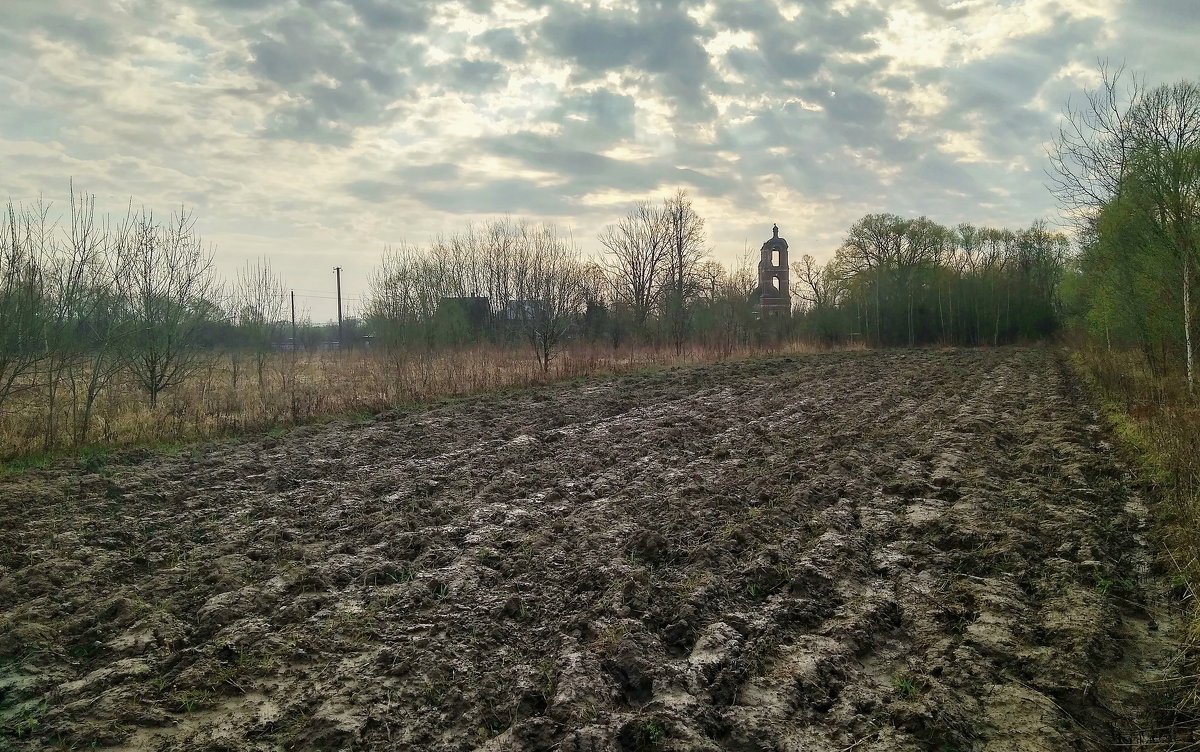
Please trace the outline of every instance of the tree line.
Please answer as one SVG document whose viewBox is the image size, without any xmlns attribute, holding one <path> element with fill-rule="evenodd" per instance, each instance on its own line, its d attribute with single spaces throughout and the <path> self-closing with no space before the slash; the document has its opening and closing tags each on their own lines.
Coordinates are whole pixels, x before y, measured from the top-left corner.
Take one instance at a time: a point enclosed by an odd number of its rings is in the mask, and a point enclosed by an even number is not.
<svg viewBox="0 0 1200 752">
<path fill-rule="evenodd" d="M 1181 369 L 1191 390 L 1195 380 L 1194 335 L 1200 229 L 1200 86 L 1190 80 L 1152 87 L 1120 70 L 1102 69 L 1102 86 L 1086 93 L 1079 105 L 1070 106 L 1052 152 L 1052 187 L 1064 209 L 1077 219 L 1081 251 L 1072 259 L 1063 287 L 1069 320 L 1107 347 L 1139 351 L 1156 377 Z"/>
<path fill-rule="evenodd" d="M 793 265 L 793 295 L 799 297 L 798 325 L 801 331 L 831 341 L 855 338 L 876 346 L 932 344 L 994 345 L 1045 338 L 1056 331 L 1061 317 L 1058 287 L 1070 249 L 1069 238 L 1038 221 L 1019 231 L 962 224 L 950 229 L 925 217 L 910 219 L 891 214 L 869 214 L 853 224 L 833 259 L 823 266 L 807 255 Z"/>
<path fill-rule="evenodd" d="M 390 247 L 374 272 L 361 319 L 347 321 L 347 340 L 372 341 L 397 361 L 480 342 L 522 348 L 546 371 L 567 342 L 674 349 L 701 346 L 716 354 L 792 338 L 876 346 L 995 345 L 1050 337 L 1066 323 L 1108 348 L 1140 352 L 1156 376 L 1182 371 L 1194 383 L 1198 237 L 1200 233 L 1200 87 L 1189 81 L 1154 87 L 1104 68 L 1102 85 L 1068 110 L 1050 154 L 1051 189 L 1077 224 L 1076 245 L 1040 220 L 1023 229 L 941 225 L 929 218 L 872 213 L 851 224 L 833 258 L 823 264 L 806 254 L 791 266 L 793 315 L 760 317 L 753 296 L 759 279 L 750 257 L 726 266 L 712 259 L 705 221 L 685 192 L 636 204 L 594 238 L 598 255 L 589 257 L 553 226 L 506 217 L 469 226 L 427 244 Z M 5 206 L 0 221 L 0 415 L 21 409 L 35 415 L 46 447 L 90 441 L 100 397 L 140 391 L 148 406 L 210 364 L 216 350 L 235 390 L 242 381 L 269 389 L 264 373 L 275 350 L 317 346 L 335 337 L 330 325 L 290 324 L 287 286 L 266 260 L 246 264 L 227 280 L 219 277 L 192 214 L 182 209 L 166 217 L 129 205 L 120 217 L 98 216 L 94 197 L 72 188 L 62 218 L 44 201 Z"/>
<path fill-rule="evenodd" d="M 363 317 L 349 326 L 356 340 L 366 334 L 395 357 L 482 341 L 524 347 L 545 371 L 567 341 L 681 349 L 693 343 L 719 352 L 791 338 L 885 346 L 930 344 L 993 345 L 1045 338 L 1068 321 L 1110 347 L 1138 349 L 1158 374 L 1181 367 L 1191 384 L 1193 376 L 1200 153 L 1200 89 L 1190 81 L 1152 88 L 1105 71 L 1103 85 L 1068 113 L 1051 154 L 1052 189 L 1079 224 L 1078 248 L 1041 221 L 1017 230 L 961 224 L 950 228 L 927 218 L 870 213 L 850 226 L 833 258 L 823 265 L 807 254 L 792 265 L 793 315 L 759 317 L 753 296 L 759 278 L 749 257 L 728 267 L 712 259 L 706 224 L 685 192 L 636 205 L 595 237 L 599 255 L 588 257 L 554 226 L 505 217 L 470 226 L 422 245 L 389 247 L 372 275 Z M 165 218 L 131 205 L 117 218 L 97 216 L 94 197 L 72 189 L 65 219 L 58 219 L 46 202 L 5 206 L 0 234 L 0 410 L 31 394 L 41 403 L 47 446 L 64 434 L 81 443 L 89 439 L 96 400 L 116 382 L 136 385 L 150 405 L 205 364 L 206 353 L 219 348 L 228 354 L 232 379 L 262 380 L 272 350 L 314 345 L 332 336 L 310 323 L 289 327 L 287 288 L 266 260 L 247 264 L 230 280 L 219 279 L 192 215 L 183 209 Z M 58 403 L 72 406 L 66 419 Z"/>
<path fill-rule="evenodd" d="M 609 343 L 614 349 L 629 344 L 673 347 L 678 352 L 691 341 L 729 350 L 755 337 L 755 321 L 749 295 L 757 280 L 746 265 L 729 269 L 709 257 L 704 221 L 682 191 L 658 203 L 641 202 L 597 238 L 606 253 L 595 259 L 587 258 L 552 226 L 505 218 L 468 226 L 453 235 L 437 237 L 425 247 L 405 245 L 388 249 L 373 276 L 365 316 L 382 345 L 393 349 L 432 348 L 481 340 L 528 343 L 544 371 L 564 341 L 574 339 Z"/>
<path fill-rule="evenodd" d="M 747 260 L 728 268 L 710 258 L 702 220 L 684 192 L 657 203 L 643 202 L 600 232 L 596 242 L 605 252 L 597 259 L 586 259 L 550 227 L 503 219 L 472 226 L 422 247 L 406 246 L 389 250 L 372 280 L 367 319 L 391 347 L 436 346 L 478 339 L 528 339 L 544 368 L 560 343 L 570 337 L 610 343 L 614 348 L 626 343 L 680 348 L 691 342 L 721 349 L 794 337 L 816 338 L 829 343 L 859 341 L 874 345 L 999 344 L 1043 338 L 1055 332 L 1062 314 L 1057 290 L 1069 252 L 1069 239 L 1040 222 L 1018 231 L 960 225 L 951 230 L 925 217 L 907 219 L 891 214 L 870 214 L 852 225 L 834 259 L 822 266 L 809 255 L 792 265 L 793 317 L 760 317 L 753 295 L 759 278 Z"/>
</svg>

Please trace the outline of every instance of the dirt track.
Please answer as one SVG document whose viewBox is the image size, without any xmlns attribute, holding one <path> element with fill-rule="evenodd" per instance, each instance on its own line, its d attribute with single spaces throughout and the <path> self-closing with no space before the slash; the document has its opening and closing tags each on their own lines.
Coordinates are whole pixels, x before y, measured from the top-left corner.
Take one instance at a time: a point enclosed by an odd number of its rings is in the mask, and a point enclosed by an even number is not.
<svg viewBox="0 0 1200 752">
<path fill-rule="evenodd" d="M 1165 639 L 1145 607 L 1144 509 L 1129 487 L 1100 421 L 1053 353 L 1042 349 L 849 353 L 769 359 L 602 380 L 458 402 L 354 424 L 320 426 L 166 457 L 122 458 L 0 480 L 0 720 L 13 748 L 96 743 L 134 750 L 418 749 L 557 750 L 1088 750 L 1141 741 L 1146 686 L 1165 657 Z"/>
</svg>

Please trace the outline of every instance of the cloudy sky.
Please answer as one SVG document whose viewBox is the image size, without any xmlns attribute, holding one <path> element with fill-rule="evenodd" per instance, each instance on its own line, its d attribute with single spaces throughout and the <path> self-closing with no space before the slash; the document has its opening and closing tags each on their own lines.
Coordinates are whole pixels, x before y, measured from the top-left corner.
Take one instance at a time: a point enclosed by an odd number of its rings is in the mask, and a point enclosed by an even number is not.
<svg viewBox="0 0 1200 752">
<path fill-rule="evenodd" d="M 419 242 L 501 213 L 553 221 L 587 253 L 597 252 L 596 233 L 636 201 L 686 189 L 707 221 L 715 258 L 728 263 L 762 244 L 775 220 L 796 254 L 830 258 L 849 223 L 877 210 L 1013 227 L 1058 214 L 1044 185 L 1045 149 L 1067 97 L 1095 84 L 1097 58 L 1123 61 L 1154 83 L 1197 77 L 1200 1 L 1187 0 L 0 0 L 0 197 L 24 202 L 42 194 L 63 204 L 69 179 L 98 196 L 100 208 L 119 213 L 129 199 L 164 212 L 182 204 L 194 209 L 223 271 L 266 255 L 318 320 L 332 315 L 333 265 L 345 267 L 347 297 L 364 296 L 366 278 L 387 243 Z"/>
</svg>

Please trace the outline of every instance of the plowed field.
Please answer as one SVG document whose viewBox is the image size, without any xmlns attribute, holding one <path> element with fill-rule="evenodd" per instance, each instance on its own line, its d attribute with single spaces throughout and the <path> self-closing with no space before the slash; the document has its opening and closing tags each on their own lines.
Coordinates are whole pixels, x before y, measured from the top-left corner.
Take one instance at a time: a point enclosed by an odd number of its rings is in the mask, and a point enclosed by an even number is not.
<svg viewBox="0 0 1200 752">
<path fill-rule="evenodd" d="M 1097 750 L 1144 741 L 1167 641 L 1152 602 L 1143 506 L 1097 413 L 1053 350 L 996 349 L 863 352 L 771 358 L 588 381 L 476 398 L 162 455 L 125 454 L 31 472 L 0 482 L 0 749 L 116 747 L 131 750 L 413 749 L 608 752 L 623 750 Z"/>
</svg>

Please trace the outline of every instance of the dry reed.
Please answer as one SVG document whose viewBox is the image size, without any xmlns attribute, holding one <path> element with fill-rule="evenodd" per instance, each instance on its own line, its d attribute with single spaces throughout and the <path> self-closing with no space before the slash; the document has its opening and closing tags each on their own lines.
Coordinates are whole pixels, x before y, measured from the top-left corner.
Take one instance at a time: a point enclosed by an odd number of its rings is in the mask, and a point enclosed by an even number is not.
<svg viewBox="0 0 1200 752">
<path fill-rule="evenodd" d="M 82 396 L 74 400 L 67 384 L 52 412 L 43 392 L 33 388 L 9 404 L 0 418 L 0 459 L 28 458 L 80 447 L 118 447 L 204 440 L 295 425 L 341 415 L 372 413 L 393 407 L 450 396 L 539 384 L 562 379 L 650 367 L 707 362 L 773 352 L 815 351 L 820 348 L 802 342 L 770 347 L 688 347 L 678 354 L 671 348 L 627 347 L 616 350 L 601 346 L 580 345 L 564 348 L 545 374 L 527 351 L 495 346 L 421 353 L 379 350 L 274 352 L 259 361 L 250 354 L 214 353 L 195 374 L 180 385 L 160 395 L 159 404 L 153 408 L 130 379 L 118 379 L 99 399 L 88 436 L 81 441 L 78 430 Z"/>
</svg>

